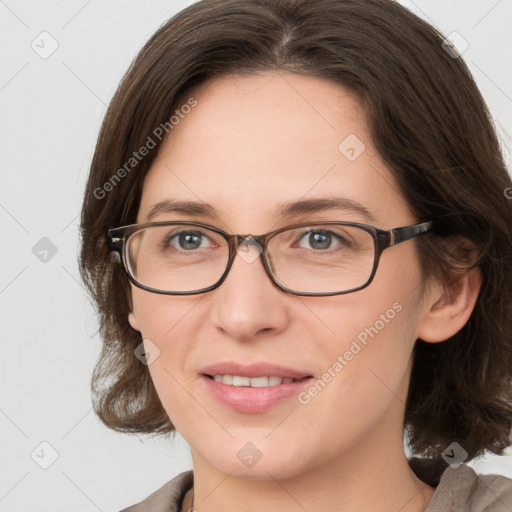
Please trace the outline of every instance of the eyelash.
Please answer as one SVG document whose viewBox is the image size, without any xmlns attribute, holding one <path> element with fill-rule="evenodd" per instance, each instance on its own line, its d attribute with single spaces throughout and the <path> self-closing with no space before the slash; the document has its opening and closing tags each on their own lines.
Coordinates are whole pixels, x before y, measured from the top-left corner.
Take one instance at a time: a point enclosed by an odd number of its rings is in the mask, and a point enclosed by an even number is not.
<svg viewBox="0 0 512 512">
<path fill-rule="evenodd" d="M 349 241 L 345 238 L 331 230 L 316 229 L 310 229 L 299 234 L 298 240 L 292 244 L 299 244 L 304 237 L 313 233 L 320 233 L 338 240 L 341 244 L 348 245 Z M 205 238 L 209 238 L 207 234 L 199 231 L 186 231 L 183 230 L 171 233 L 164 238 L 162 245 L 165 250 L 172 246 L 172 241 L 181 235 L 188 234 Z M 328 250 L 316 251 L 314 252 L 329 253 L 333 252 L 333 248 Z M 173 249 L 186 253 L 191 251 L 181 250 L 173 247 Z M 194 250 L 201 249 L 199 248 Z"/>
</svg>

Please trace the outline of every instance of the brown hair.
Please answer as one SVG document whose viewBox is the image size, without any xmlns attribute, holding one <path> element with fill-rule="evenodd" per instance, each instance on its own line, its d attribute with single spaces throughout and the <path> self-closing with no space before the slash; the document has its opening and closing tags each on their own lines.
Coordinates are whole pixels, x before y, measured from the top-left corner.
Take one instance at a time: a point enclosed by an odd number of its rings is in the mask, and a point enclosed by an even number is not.
<svg viewBox="0 0 512 512">
<path fill-rule="evenodd" d="M 423 275 L 448 278 L 455 268 L 453 257 L 463 260 L 463 254 L 449 249 L 448 240 L 469 239 L 478 252 L 477 262 L 484 280 L 474 311 L 466 325 L 451 339 L 436 345 L 417 340 L 404 420 L 412 452 L 439 459 L 439 454 L 455 440 L 467 451 L 469 460 L 489 450 L 500 455 L 510 443 L 512 416 L 512 204 L 503 194 L 511 185 L 487 108 L 463 60 L 445 51 L 441 33 L 392 0 L 204 0 L 187 7 L 163 25 L 144 46 L 128 70 L 110 104 L 99 135 L 86 188 L 81 220 L 81 274 L 98 310 L 103 348 L 92 379 L 95 412 L 108 427 L 122 432 L 162 434 L 174 431 L 157 395 L 147 368 L 133 354 L 142 337 L 129 326 L 130 286 L 122 267 L 112 259 L 106 240 L 106 229 L 136 222 L 143 180 L 156 156 L 161 142 L 131 169 L 125 166 L 133 155 L 185 103 L 193 87 L 221 75 L 258 73 L 267 70 L 285 70 L 308 76 L 327 78 L 356 93 L 361 99 L 376 148 L 395 177 L 414 214 L 419 220 L 437 219 L 436 232 L 416 239 Z"/>
</svg>

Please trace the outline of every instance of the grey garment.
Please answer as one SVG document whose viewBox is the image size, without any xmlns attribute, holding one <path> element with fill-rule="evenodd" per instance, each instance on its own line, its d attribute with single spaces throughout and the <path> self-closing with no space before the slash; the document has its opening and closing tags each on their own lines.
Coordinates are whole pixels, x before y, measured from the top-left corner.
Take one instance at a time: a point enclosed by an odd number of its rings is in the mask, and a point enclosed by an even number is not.
<svg viewBox="0 0 512 512">
<path fill-rule="evenodd" d="M 479 475 L 471 467 L 463 465 L 457 468 L 448 467 L 442 474 L 440 482 L 425 511 L 430 512 L 458 511 L 463 512 L 512 512 L 512 479 L 497 475 Z"/>
<path fill-rule="evenodd" d="M 457 468 L 447 467 L 442 473 L 440 479 L 435 477 L 435 471 L 431 472 L 429 464 L 425 464 L 422 459 L 414 458 L 408 461 L 411 467 L 420 480 L 437 488 L 424 512 L 512 512 L 512 479 L 497 475 L 479 475 L 470 466 L 462 465 Z M 120 512 L 180 512 L 184 495 L 191 487 L 193 483 L 193 471 L 188 471 L 180 474 L 153 493 L 140 503 L 125 509 Z"/>
<path fill-rule="evenodd" d="M 193 473 L 191 470 L 181 473 L 154 492 L 141 502 L 122 510 L 121 512 L 181 512 L 182 504 L 185 493 L 192 487 L 193 481 Z"/>
</svg>

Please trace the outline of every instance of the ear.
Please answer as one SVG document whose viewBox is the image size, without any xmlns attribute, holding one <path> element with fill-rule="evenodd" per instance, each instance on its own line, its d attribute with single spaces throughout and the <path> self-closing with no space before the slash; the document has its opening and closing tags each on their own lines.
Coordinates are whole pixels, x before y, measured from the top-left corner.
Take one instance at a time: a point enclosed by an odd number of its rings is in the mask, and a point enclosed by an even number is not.
<svg viewBox="0 0 512 512">
<path fill-rule="evenodd" d="M 135 330 L 140 331 L 137 321 L 133 312 L 130 312 L 128 316 L 128 319 L 131 327 Z"/>
<path fill-rule="evenodd" d="M 481 287 L 482 279 L 479 267 L 475 267 L 455 279 L 450 284 L 446 284 L 437 282 L 430 287 L 425 304 L 425 310 L 419 322 L 417 336 L 424 341 L 432 343 L 442 342 L 454 335 L 466 324 L 473 310 Z"/>
</svg>

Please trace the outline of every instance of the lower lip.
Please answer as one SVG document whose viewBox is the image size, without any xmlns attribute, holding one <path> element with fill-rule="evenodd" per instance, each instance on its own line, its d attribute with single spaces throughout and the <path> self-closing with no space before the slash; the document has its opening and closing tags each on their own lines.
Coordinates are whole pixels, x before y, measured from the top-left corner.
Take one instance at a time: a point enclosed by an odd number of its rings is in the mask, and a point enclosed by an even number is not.
<svg viewBox="0 0 512 512">
<path fill-rule="evenodd" d="M 304 388 L 308 386 L 313 379 L 312 377 L 308 377 L 295 382 L 260 388 L 245 386 L 234 386 L 215 381 L 205 375 L 201 375 L 201 379 L 204 383 L 208 391 L 212 394 L 215 399 L 223 405 L 240 412 L 253 413 L 263 412 L 270 409 L 283 401 L 299 394 Z"/>
</svg>

